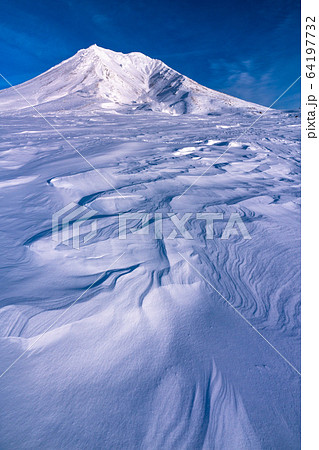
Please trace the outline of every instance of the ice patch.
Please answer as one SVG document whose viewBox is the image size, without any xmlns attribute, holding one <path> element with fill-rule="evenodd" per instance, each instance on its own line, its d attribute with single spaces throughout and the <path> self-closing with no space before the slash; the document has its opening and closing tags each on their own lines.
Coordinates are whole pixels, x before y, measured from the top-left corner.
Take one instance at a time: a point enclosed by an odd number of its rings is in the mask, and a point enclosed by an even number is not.
<svg viewBox="0 0 319 450">
<path fill-rule="evenodd" d="M 181 156 L 193 153 L 197 148 L 195 147 L 185 147 L 180 149 L 179 149 L 173 153 L 173 154 L 177 156 Z"/>
</svg>

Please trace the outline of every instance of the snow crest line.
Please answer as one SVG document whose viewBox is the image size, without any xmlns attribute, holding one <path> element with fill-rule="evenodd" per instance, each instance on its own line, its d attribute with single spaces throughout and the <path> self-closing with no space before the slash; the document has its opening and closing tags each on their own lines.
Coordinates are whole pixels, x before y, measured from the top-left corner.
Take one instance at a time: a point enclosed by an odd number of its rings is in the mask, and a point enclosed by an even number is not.
<svg viewBox="0 0 319 450">
<path fill-rule="evenodd" d="M 227 302 L 227 303 L 251 328 L 260 335 L 265 342 L 289 365 L 297 374 L 301 376 L 301 374 L 295 366 L 272 345 L 250 322 L 239 312 L 237 308 L 236 308 L 208 281 L 206 277 L 205 277 L 197 270 L 195 266 L 188 261 L 179 251 L 178 253 L 197 273 L 203 280 L 207 282 L 212 289 L 224 300 Z"/>
<path fill-rule="evenodd" d="M 207 171 L 211 169 L 211 167 L 215 165 L 224 154 L 228 151 L 231 146 L 232 142 L 236 142 L 238 140 L 262 118 L 272 107 L 272 106 L 276 104 L 279 99 L 283 97 L 297 82 L 301 77 L 301 75 L 274 101 L 254 122 L 239 135 L 236 139 L 232 139 L 225 150 L 212 164 L 208 166 L 202 174 L 198 176 L 194 182 L 185 190 L 184 191 L 177 199 L 178 200 L 193 186 L 194 186 L 201 177 L 207 173 Z"/>
<path fill-rule="evenodd" d="M 84 296 L 105 274 L 104 270 L 95 281 L 79 296 L 76 300 L 72 302 L 70 306 L 64 310 L 62 314 L 36 339 L 19 357 L 14 360 L 11 364 L 0 376 L 0 378 L 8 372 L 24 355 L 27 352 L 49 331 L 66 312 Z M 110 266 L 107 270 L 110 270 L 120 259 L 126 252 L 123 252 Z"/>
<path fill-rule="evenodd" d="M 14 86 L 0 73 L 0 75 L 5 82 L 24 100 L 25 100 L 30 107 L 42 118 L 43 118 L 48 125 L 55 131 L 56 131 L 63 140 L 85 160 L 85 162 L 91 166 L 93 170 L 97 172 L 122 198 L 124 198 L 121 193 L 117 190 L 109 180 L 107 180 L 105 176 L 96 168 L 93 165 L 83 154 L 74 147 L 68 139 L 64 137 L 60 131 L 53 125 L 49 122 L 45 116 L 39 111 L 20 93 L 18 89 Z"/>
</svg>

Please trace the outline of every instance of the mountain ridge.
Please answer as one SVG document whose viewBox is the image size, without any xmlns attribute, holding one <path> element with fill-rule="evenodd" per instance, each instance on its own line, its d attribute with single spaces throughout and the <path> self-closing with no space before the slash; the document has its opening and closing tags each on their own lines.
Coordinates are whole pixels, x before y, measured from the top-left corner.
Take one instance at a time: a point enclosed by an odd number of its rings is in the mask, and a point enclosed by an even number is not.
<svg viewBox="0 0 319 450">
<path fill-rule="evenodd" d="M 158 59 L 153 59 L 139 52 L 123 53 L 101 48 L 94 44 L 88 48 L 79 50 L 75 55 L 63 61 L 40 75 L 17 86 L 0 91 L 0 111 L 6 111 L 30 108 L 30 104 L 45 110 L 101 109 L 126 113 L 131 113 L 137 111 L 157 111 L 175 115 L 186 114 L 209 114 L 231 108 L 240 109 L 244 108 L 254 111 L 264 110 L 265 107 L 238 99 L 203 86 L 174 70 Z"/>
</svg>

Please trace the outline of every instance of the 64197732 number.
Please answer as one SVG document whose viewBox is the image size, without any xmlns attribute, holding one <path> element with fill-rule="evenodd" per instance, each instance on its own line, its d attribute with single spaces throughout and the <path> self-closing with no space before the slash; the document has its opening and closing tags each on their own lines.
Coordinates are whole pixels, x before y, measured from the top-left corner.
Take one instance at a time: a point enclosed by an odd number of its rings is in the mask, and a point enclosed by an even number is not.
<svg viewBox="0 0 319 450">
<path fill-rule="evenodd" d="M 316 131 L 316 109 L 318 104 L 318 100 L 313 92 L 313 85 L 314 79 L 316 75 L 316 59 L 315 57 L 316 51 L 315 47 L 316 29 L 315 17 L 306 17 L 306 24 L 305 26 L 306 30 L 305 34 L 306 40 L 306 53 L 305 57 L 306 65 L 306 77 L 309 81 L 308 89 L 309 89 L 307 97 L 307 126 L 308 138 L 317 138 Z"/>
</svg>

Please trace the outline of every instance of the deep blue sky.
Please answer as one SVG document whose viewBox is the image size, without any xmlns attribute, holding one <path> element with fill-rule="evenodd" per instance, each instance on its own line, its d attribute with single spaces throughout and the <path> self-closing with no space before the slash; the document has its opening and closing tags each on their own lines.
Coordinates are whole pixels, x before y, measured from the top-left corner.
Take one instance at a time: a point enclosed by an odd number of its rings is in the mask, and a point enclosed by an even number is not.
<svg viewBox="0 0 319 450">
<path fill-rule="evenodd" d="M 13 84 L 18 84 L 39 74 L 72 55 L 81 48 L 85 48 L 95 43 L 99 46 L 122 52 L 139 51 L 151 57 L 160 59 L 173 68 L 206 86 L 244 99 L 268 106 L 300 75 L 300 0 L 211 0 L 207 1 L 153 0 L 2 0 L 0 18 L 0 71 Z M 298 108 L 300 104 L 300 81 L 277 103 L 276 108 Z M 8 86 L 0 80 L 0 90 Z"/>
</svg>

